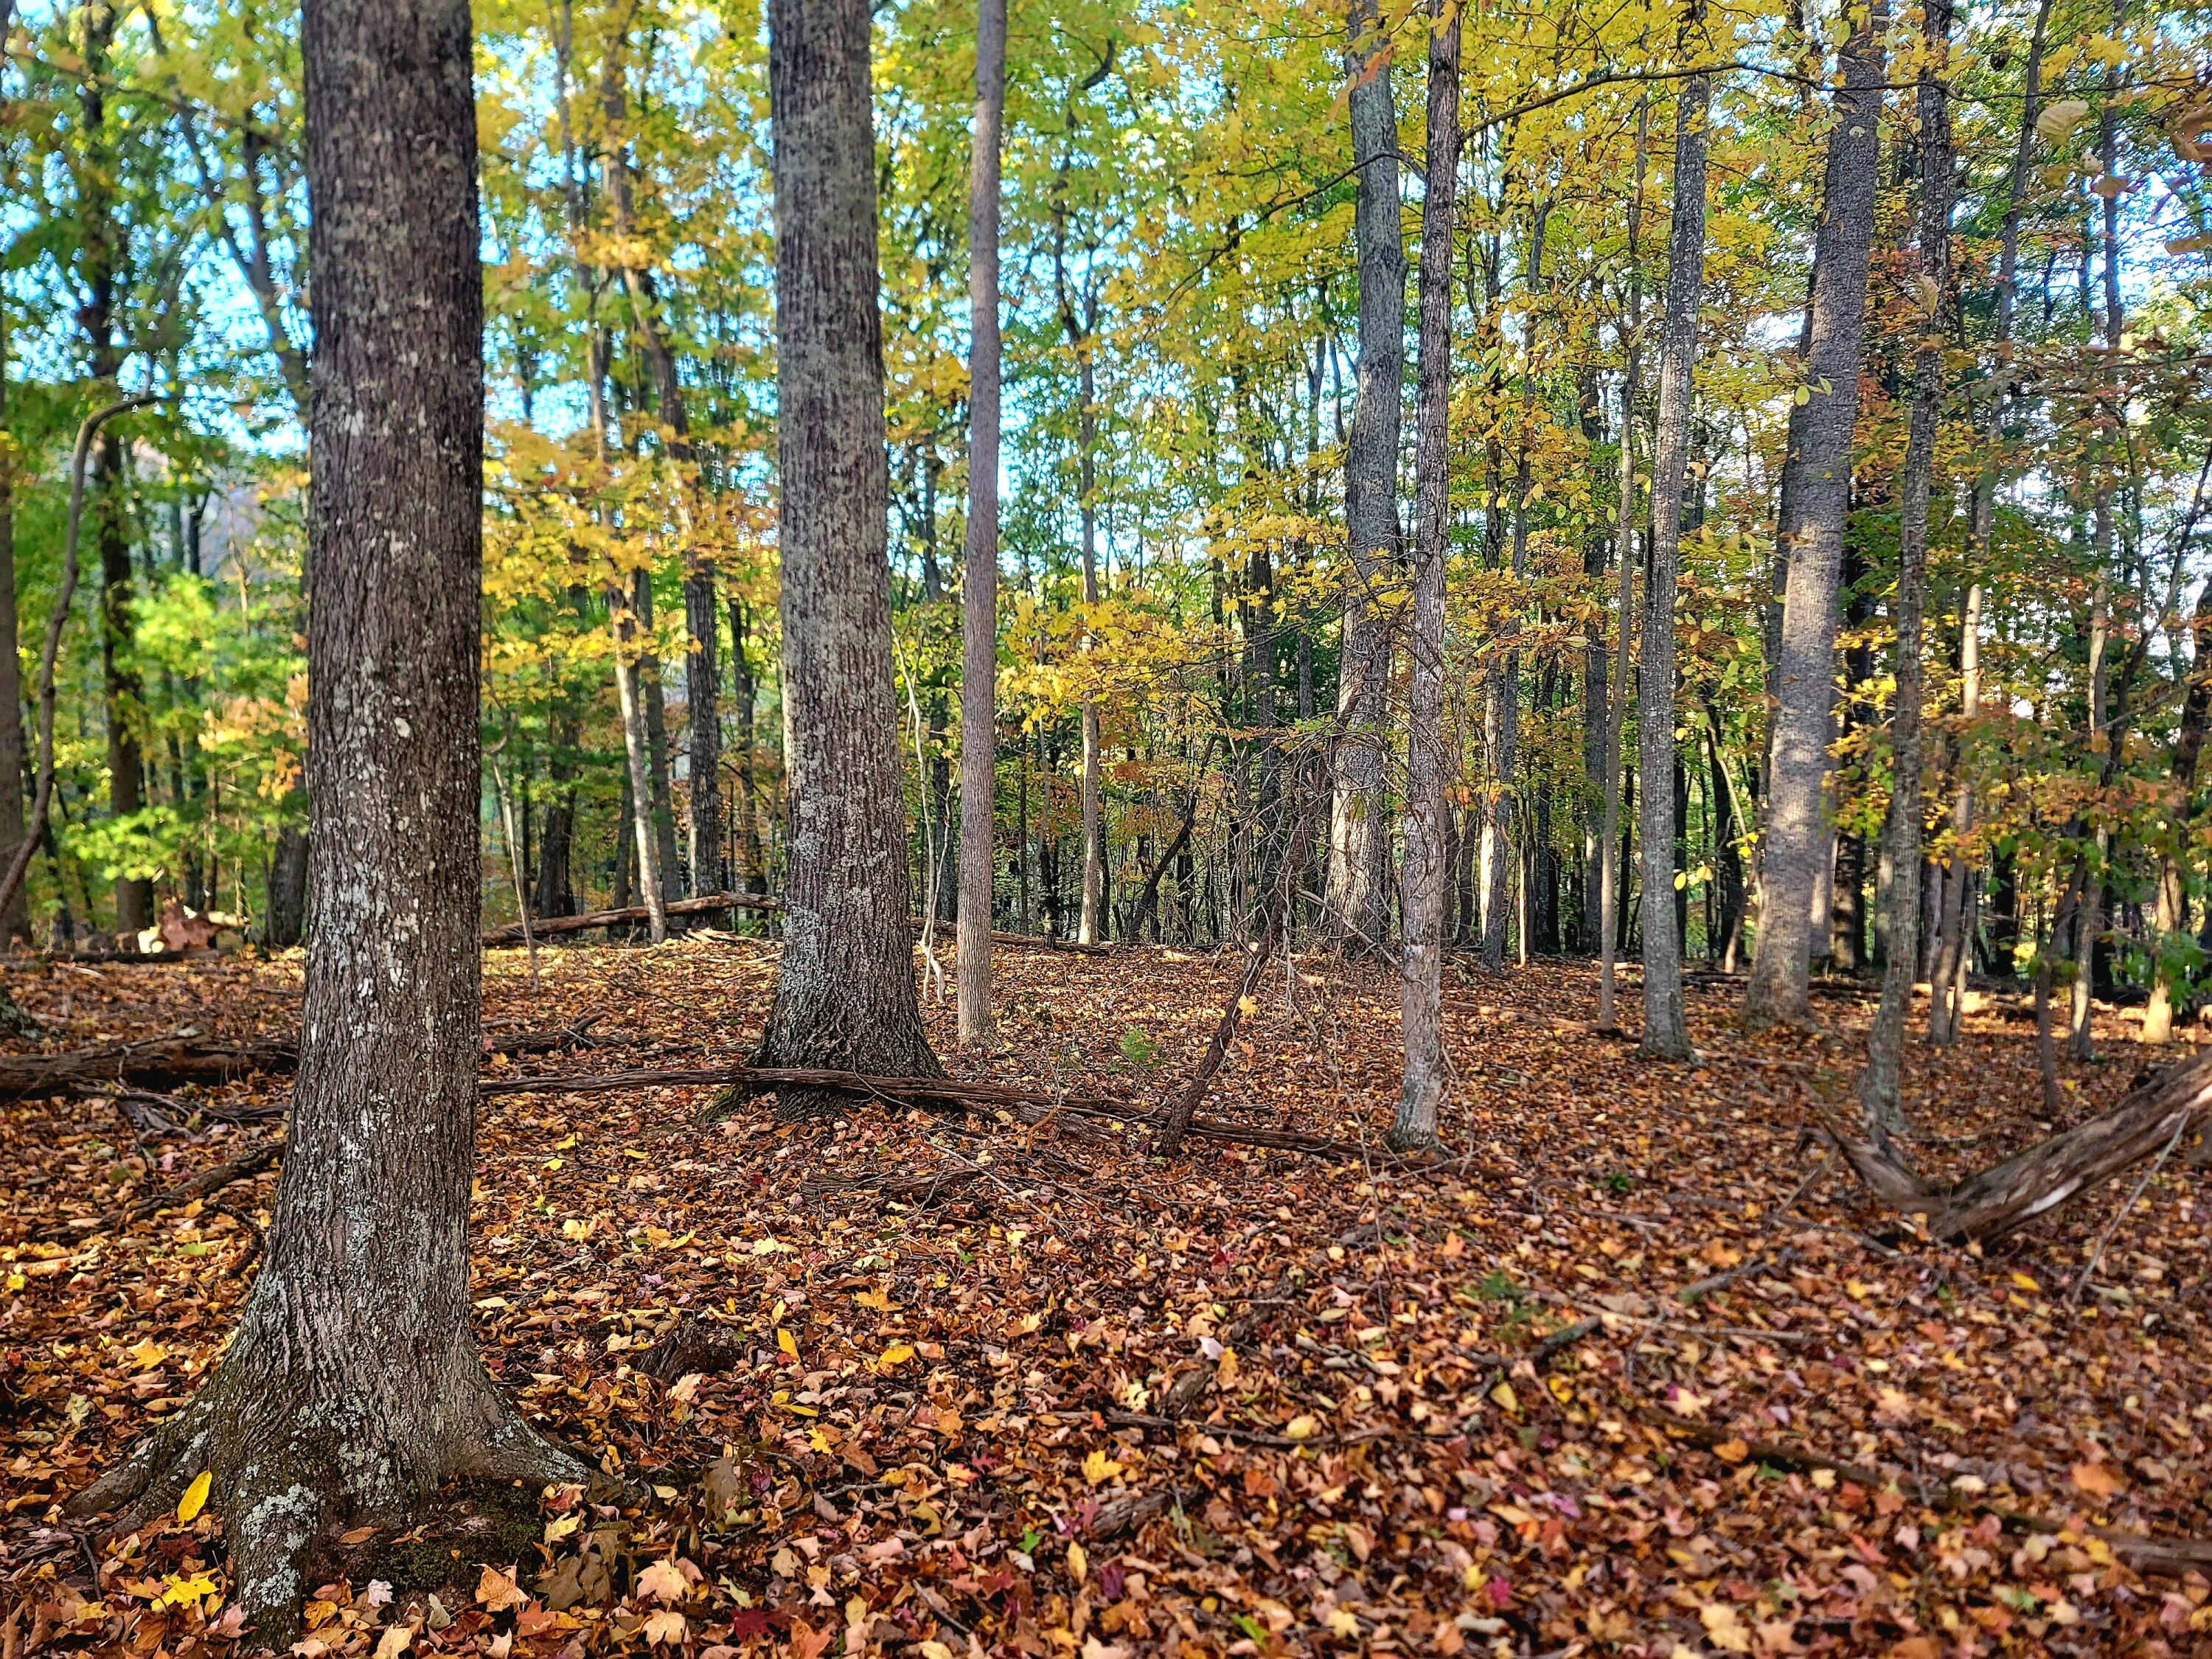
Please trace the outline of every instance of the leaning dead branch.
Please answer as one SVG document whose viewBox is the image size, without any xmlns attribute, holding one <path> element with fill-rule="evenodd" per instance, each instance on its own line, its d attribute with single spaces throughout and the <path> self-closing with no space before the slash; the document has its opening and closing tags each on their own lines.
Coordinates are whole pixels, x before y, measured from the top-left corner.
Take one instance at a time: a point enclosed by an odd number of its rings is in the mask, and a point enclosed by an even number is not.
<svg viewBox="0 0 2212 1659">
<path fill-rule="evenodd" d="M 1824 1127 L 1862 1182 L 1879 1198 L 1905 1213 L 1923 1216 L 1931 1236 L 1951 1241 L 1988 1241 L 2002 1236 L 2093 1191 L 2137 1163 L 2205 1130 L 2212 1115 L 2212 1051 L 2157 1074 L 2110 1109 L 1947 1188 L 1932 1187 L 1905 1164 L 1893 1151 L 1849 1133 L 1822 1113 Z"/>
</svg>

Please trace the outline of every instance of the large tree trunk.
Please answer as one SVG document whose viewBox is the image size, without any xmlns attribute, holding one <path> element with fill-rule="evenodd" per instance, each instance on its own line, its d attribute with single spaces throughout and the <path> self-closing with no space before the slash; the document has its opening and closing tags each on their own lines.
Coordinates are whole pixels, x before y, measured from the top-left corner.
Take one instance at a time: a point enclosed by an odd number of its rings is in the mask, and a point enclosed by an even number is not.
<svg viewBox="0 0 2212 1659">
<path fill-rule="evenodd" d="M 775 212 L 781 607 L 792 822 L 784 943 L 771 1014 L 754 1063 L 848 1069 L 890 1075 L 941 1074 L 923 1027 L 916 992 L 894 689 L 886 544 L 888 498 L 870 80 L 870 12 L 866 0 L 772 0 L 769 13 Z M 835 1108 L 836 1098 L 787 1093 L 787 1111 Z"/>
<path fill-rule="evenodd" d="M 1786 562 L 1781 621 L 1776 647 L 1765 816 L 1761 830 L 1759 923 L 1744 1011 L 1753 1024 L 1803 1018 L 1808 1010 L 1814 902 L 1832 843 L 1825 789 L 1832 729 L 1836 595 L 1843 547 L 1879 161 L 1879 123 L 1883 73 L 1882 0 L 1875 0 L 1868 14 L 1857 15 L 1840 55 L 1843 83 L 1834 96 L 1835 124 L 1829 140 L 1805 356 L 1805 401 L 1790 410 L 1778 536 Z"/>
<path fill-rule="evenodd" d="M 370 7 L 308 2 L 304 20 L 314 326 L 309 747 L 315 888 L 322 910 L 307 968 L 301 1060 L 265 1260 L 232 1340 L 196 1400 L 75 1503 L 80 1512 L 131 1506 L 127 1522 L 161 1512 L 204 1470 L 226 1524 L 234 1589 L 262 1642 L 284 1647 L 323 1536 L 361 1520 L 390 1523 L 448 1479 L 586 1480 L 592 1470 L 542 1440 L 500 1397 L 480 1363 L 470 1323 L 468 1237 L 478 1048 L 477 659 L 482 416 L 481 310 L 469 13 L 462 0 L 392 0 Z"/>
<path fill-rule="evenodd" d="M 1663 325 L 1657 422 L 1651 483 L 1652 547 L 1644 608 L 1644 645 L 1639 677 L 1638 826 L 1644 887 L 1641 919 L 1644 1024 L 1640 1049 L 1646 1056 L 1681 1060 L 1691 1054 L 1683 1004 L 1676 895 L 1674 686 L 1676 659 L 1674 615 L 1688 452 L 1688 424 L 1705 261 L 1706 150 L 1710 80 L 1701 74 L 1686 78 L 1679 94 L 1668 276 Z"/>
<path fill-rule="evenodd" d="M 1346 66 L 1350 122 L 1357 175 L 1355 217 L 1359 301 L 1357 392 L 1345 465 L 1348 547 L 1343 578 L 1337 745 L 1331 814 L 1326 927 L 1337 945 L 1356 953 L 1378 949 L 1387 932 L 1389 904 L 1383 874 L 1388 837 L 1382 801 L 1391 631 L 1379 597 L 1398 552 L 1397 459 L 1401 418 L 1406 264 L 1401 240 L 1390 35 L 1378 26 L 1375 0 L 1350 0 Z"/>
<path fill-rule="evenodd" d="M 1405 1061 L 1401 1097 L 1389 1142 L 1396 1150 L 1433 1146 L 1446 1078 L 1441 1019 L 1449 758 L 1443 743 L 1445 562 L 1449 517 L 1448 430 L 1451 319 L 1450 275 L 1458 137 L 1460 18 L 1455 0 L 1431 0 L 1428 58 L 1426 179 L 1421 228 L 1419 378 L 1416 410 L 1416 514 L 1407 750 L 1408 781 L 1403 824 L 1401 1025 Z"/>
<path fill-rule="evenodd" d="M 1915 349 L 1908 443 L 1900 492 L 1899 572 L 1894 609 L 1896 636 L 1892 738 L 1893 782 L 1882 843 L 1890 871 L 1885 969 L 1880 1001 L 1871 1028 L 1860 1097 L 1864 1133 L 1878 1142 L 1905 1127 L 1900 1101 L 1901 1050 L 1921 945 L 1923 624 L 1934 453 L 1944 391 L 1942 352 L 1947 325 L 1953 161 L 1946 82 L 1952 0 L 1924 0 L 1922 64 L 1917 90 L 1920 181 L 1915 288 L 1924 307 Z"/>
<path fill-rule="evenodd" d="M 988 1050 L 995 1042 L 990 941 L 995 851 L 995 700 L 1000 367 L 999 234 L 1001 131 L 1005 89 L 1006 0 L 979 0 L 975 94 L 969 199 L 970 434 L 963 597 L 961 715 L 961 839 L 956 987 L 959 1042 L 963 1048 Z"/>
</svg>

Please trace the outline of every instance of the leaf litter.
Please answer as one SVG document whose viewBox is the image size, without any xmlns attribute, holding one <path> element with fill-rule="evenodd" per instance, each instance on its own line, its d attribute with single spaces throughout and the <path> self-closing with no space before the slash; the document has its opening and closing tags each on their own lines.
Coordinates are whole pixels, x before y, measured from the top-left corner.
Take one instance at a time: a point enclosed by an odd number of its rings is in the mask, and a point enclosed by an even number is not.
<svg viewBox="0 0 2212 1659">
<path fill-rule="evenodd" d="M 1401 1653 L 2191 1653 L 2212 1629 L 2205 1443 L 2212 1421 L 2202 1176 L 2179 1158 L 2145 1185 L 2073 1307 L 2066 1299 L 2132 1182 L 1984 1254 L 1931 1243 L 1861 1201 L 1809 1132 L 1808 1096 L 1848 1103 L 1867 1006 L 1825 998 L 1823 1030 L 1749 1036 L 1723 988 L 1691 993 L 1701 1066 L 1653 1065 L 1569 1018 L 1593 1001 L 1588 964 L 1549 963 L 1449 994 L 1453 1158 L 1420 1168 L 1387 1159 L 1378 1140 L 1397 1086 L 1396 981 L 1385 971 L 1302 957 L 1263 983 L 1206 1106 L 1213 1119 L 1372 1149 L 1346 1160 L 1212 1141 L 1163 1164 L 1136 1124 L 907 1111 L 862 1101 L 838 1124 L 782 1124 L 766 1097 L 714 1116 L 708 1087 L 486 1097 L 474 1218 L 478 1330 L 492 1373 L 541 1424 L 630 1483 L 635 1502 L 601 1506 L 574 1489 L 455 1494 L 412 1531 L 344 1534 L 307 1608 L 301 1654 L 890 1654 Z M 58 1505 L 191 1394 L 220 1351 L 257 1259 L 272 1174 L 104 1228 L 266 1136 L 243 1108 L 283 1102 L 284 1079 L 258 1076 L 179 1090 L 187 1118 L 151 1127 L 100 1094 L 12 1103 L 0 1130 L 0 1456 L 5 1459 L 6 1649 L 222 1654 L 240 1644 L 216 1515 L 198 1486 L 163 1523 L 113 1540 L 70 1526 Z M 748 1048 L 772 988 L 773 945 L 711 934 L 659 949 L 552 952 L 536 1000 L 516 951 L 487 955 L 487 1076 L 727 1063 Z M 1102 958 L 1028 952 L 1002 1013 L 1010 1048 L 985 1065 L 953 1052 L 949 1011 L 929 1010 L 933 1037 L 957 1075 L 1157 1105 L 1198 1060 L 1237 974 L 1236 960 L 1148 950 Z M 233 1042 L 295 1031 L 298 963 L 233 960 L 33 972 L 16 990 L 56 1049 L 185 1033 Z M 1952 1053 L 1912 1048 L 1908 1094 L 1923 1164 L 1963 1170 L 2044 1133 L 2031 1034 L 1988 1002 Z M 2111 1017 L 2102 1065 L 2068 1067 L 2069 1109 L 2086 1115 L 2164 1059 Z M 586 1053 L 504 1054 L 499 1032 L 592 1022 Z"/>
</svg>

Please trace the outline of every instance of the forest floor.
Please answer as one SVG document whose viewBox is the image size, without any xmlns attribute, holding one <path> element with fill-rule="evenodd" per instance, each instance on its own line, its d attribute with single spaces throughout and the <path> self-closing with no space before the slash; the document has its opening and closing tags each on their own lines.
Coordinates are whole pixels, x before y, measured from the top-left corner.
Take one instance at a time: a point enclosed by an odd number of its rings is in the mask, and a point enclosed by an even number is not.
<svg viewBox="0 0 2212 1659">
<path fill-rule="evenodd" d="M 1271 981 L 1205 1109 L 1214 1118 L 1336 1135 L 1379 1148 L 1362 1164 L 1200 1140 L 1176 1164 L 1150 1158 L 1134 1127 L 1075 1135 L 859 1103 L 841 1125 L 781 1125 L 764 1099 L 708 1124 L 708 1089 L 488 1099 L 475 1219 L 479 1330 L 492 1372 L 548 1428 L 653 1492 L 636 1507 L 593 1509 L 572 1492 L 457 1494 L 435 1522 L 396 1540 L 357 1531 L 310 1607 L 301 1654 L 855 1652 L 1069 1656 L 1364 1650 L 1413 1653 L 2193 1653 L 2212 1644 L 2203 1571 L 2144 1577 L 2118 1562 L 2100 1528 L 2186 1540 L 2212 1537 L 2212 1359 L 2204 1176 L 2177 1158 L 2150 1181 L 2075 1305 L 2068 1295 L 2140 1171 L 1984 1255 L 1929 1243 L 1872 1206 L 1802 1133 L 1814 1096 L 1847 1110 L 1870 1002 L 1821 998 L 1821 1031 L 1747 1036 L 1727 988 L 1692 992 L 1701 1066 L 1651 1065 L 1595 1033 L 1592 966 L 1545 963 L 1489 982 L 1454 964 L 1448 995 L 1452 1163 L 1393 1169 L 1378 1152 L 1397 1087 L 1395 981 L 1386 972 L 1308 959 Z M 0 1108 L 0 1552 L 5 1659 L 42 1647 L 188 1656 L 230 1649 L 217 1516 L 204 1512 L 116 1541 L 69 1529 L 58 1504 L 190 1395 L 232 1328 L 273 1175 L 109 1232 L 64 1225 L 154 1194 L 269 1135 L 269 1123 L 142 1139 L 100 1097 Z M 963 1073 L 1159 1100 L 1197 1060 L 1236 961 L 1147 949 L 1100 957 L 1022 951 L 1000 956 L 1006 1053 L 984 1066 L 954 1057 L 950 1006 L 930 1011 L 940 1051 Z M 660 948 L 550 951 L 534 996 L 519 951 L 487 954 L 489 1031 L 592 1021 L 605 1048 L 489 1060 L 491 1073 L 726 1063 L 743 1057 L 766 1012 L 775 947 L 716 934 Z M 182 965 L 21 964 L 9 981 L 54 1048 L 186 1030 L 231 1038 L 297 1030 L 299 963 L 232 958 Z M 1983 1165 L 2043 1133 L 2031 1025 L 1992 1000 L 1953 1053 L 1910 1050 L 1911 1155 L 1939 1175 Z M 2111 1104 L 2145 1068 L 2191 1052 L 2142 1049 L 2123 1012 L 2100 1010 L 2100 1064 L 2065 1067 L 2070 1116 Z M 704 1359 L 669 1383 L 633 1368 L 656 1339 L 677 1334 Z M 287 1081 L 264 1077 L 191 1094 L 205 1101 L 281 1100 Z"/>
</svg>

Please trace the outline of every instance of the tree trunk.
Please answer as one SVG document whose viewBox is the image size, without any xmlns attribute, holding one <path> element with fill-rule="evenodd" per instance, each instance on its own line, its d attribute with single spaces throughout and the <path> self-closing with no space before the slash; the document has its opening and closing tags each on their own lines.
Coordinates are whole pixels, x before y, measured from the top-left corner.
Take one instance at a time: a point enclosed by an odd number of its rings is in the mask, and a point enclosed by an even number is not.
<svg viewBox="0 0 2212 1659">
<path fill-rule="evenodd" d="M 1078 939 L 1082 944 L 1099 943 L 1106 916 L 1103 904 L 1105 860 L 1101 799 L 1100 716 L 1096 697 L 1085 695 L 1081 709 L 1080 830 L 1082 847 L 1082 884 Z M 1079 446 L 1081 580 L 1085 605 L 1096 606 L 1099 601 L 1096 540 L 1096 471 L 1097 413 L 1091 329 L 1076 343 L 1079 352 Z M 1091 649 L 1091 632 L 1085 628 L 1085 649 Z"/>
<path fill-rule="evenodd" d="M 956 981 L 959 1042 L 965 1048 L 988 1050 L 995 1044 L 990 940 L 994 864 L 996 597 L 998 571 L 1000 366 L 999 237 L 1001 131 L 1005 90 L 1006 0 L 978 0 L 977 52 L 969 198 L 970 433 L 963 598 L 961 716 L 961 845 Z"/>
<path fill-rule="evenodd" d="M 644 684 L 635 644 L 640 631 L 636 614 L 618 587 L 610 587 L 608 597 L 615 642 L 615 673 L 626 762 L 629 806 L 635 838 L 639 886 L 649 911 L 651 942 L 658 945 L 666 939 L 666 885 L 655 814 L 648 729 L 642 711 Z"/>
<path fill-rule="evenodd" d="M 1401 1097 L 1388 1143 L 1396 1151 L 1434 1146 L 1446 1078 L 1441 1026 L 1441 983 L 1444 917 L 1448 757 L 1443 742 L 1445 567 L 1449 514 L 1448 431 L 1451 319 L 1450 276 L 1458 140 L 1460 17 L 1456 0 L 1431 0 L 1428 51 L 1427 151 L 1419 265 L 1419 349 L 1416 414 L 1416 514 L 1407 744 L 1408 781 L 1403 823 L 1401 1028 L 1405 1060 Z"/>
<path fill-rule="evenodd" d="M 1920 179 L 1916 288 L 1924 306 L 1914 354 L 1909 435 L 1900 493 L 1899 583 L 1894 605 L 1896 641 L 1892 734 L 1893 782 L 1883 848 L 1890 867 L 1887 955 L 1881 999 L 1869 1033 L 1868 1062 L 1859 1088 L 1863 1133 L 1879 1144 L 1905 1127 L 1900 1099 L 1902 1046 L 1920 950 L 1922 853 L 1922 708 L 1923 688 L 1922 635 L 1934 452 L 1944 392 L 1942 356 L 1950 272 L 1948 247 L 1953 198 L 1953 161 L 1946 82 L 1952 0 L 1926 0 L 1917 98 Z"/>
<path fill-rule="evenodd" d="M 2194 787 L 2208 726 L 2212 723 L 2212 580 L 2208 580 L 2199 592 L 2189 628 L 2191 649 L 2191 668 L 2170 764 L 2169 822 L 2160 848 L 2153 923 L 2155 934 L 2153 981 L 2143 1018 L 2142 1041 L 2149 1044 L 2171 1042 L 2176 971 L 2169 957 L 2187 914 L 2181 857 L 2192 833 Z"/>
<path fill-rule="evenodd" d="M 1401 239 L 1391 36 L 1378 25 L 1376 0 L 1350 0 L 1346 65 L 1350 125 L 1358 176 L 1355 215 L 1359 302 L 1358 389 L 1344 468 L 1348 542 L 1343 582 L 1337 743 L 1331 814 L 1326 927 L 1335 944 L 1355 954 L 1376 949 L 1388 931 L 1389 902 L 1383 876 L 1388 836 L 1382 813 L 1391 630 L 1379 596 L 1398 555 L 1397 458 L 1401 418 L 1406 264 Z"/>
<path fill-rule="evenodd" d="M 86 336 L 90 369 L 100 402 L 115 397 L 126 351 L 117 337 L 117 307 L 129 283 L 126 234 L 116 217 L 117 161 L 106 115 L 116 11 L 104 6 L 87 11 L 79 108 L 84 148 L 77 179 L 82 226 L 79 264 L 84 301 L 76 313 Z M 143 764 L 137 728 L 142 691 L 131 661 L 135 589 L 125 512 L 125 445 L 111 428 L 99 435 L 94 473 L 94 538 L 102 579 L 98 606 L 111 811 L 118 820 L 137 814 L 143 805 Z M 151 885 L 143 878 L 118 875 L 114 886 L 114 930 L 119 935 L 136 934 L 151 923 Z"/>
<path fill-rule="evenodd" d="M 1777 646 L 1760 867 L 1760 917 L 1744 1013 L 1753 1025 L 1805 1018 L 1808 1003 L 1814 905 L 1832 841 L 1824 789 L 1832 738 L 1837 584 L 1843 550 L 1879 160 L 1885 5 L 1874 0 L 1866 15 L 1857 15 L 1840 55 L 1843 83 L 1835 94 L 1835 124 L 1829 140 L 1805 356 L 1807 400 L 1790 410 L 1777 536 L 1787 561 L 1781 624 Z"/>
<path fill-rule="evenodd" d="M 758 772 L 756 683 L 750 658 L 749 614 L 744 600 L 733 595 L 729 602 L 732 637 L 732 693 L 737 720 L 738 799 L 733 806 L 738 826 L 738 842 L 745 892 L 763 895 L 769 890 L 759 830 Z"/>
<path fill-rule="evenodd" d="M 870 80 L 870 12 L 866 0 L 772 0 L 769 10 L 775 218 L 781 605 L 792 827 L 786 885 L 786 934 L 772 1009 L 754 1064 L 845 1068 L 888 1075 L 941 1075 L 921 1018 L 915 971 L 892 661 L 886 538 L 888 498 Z M 835 1097 L 787 1092 L 787 1111 L 835 1109 Z"/>
<path fill-rule="evenodd" d="M 661 661 L 652 645 L 655 627 L 654 602 L 650 570 L 641 568 L 633 573 L 629 587 L 634 640 L 639 647 L 632 663 L 632 690 L 642 714 L 658 886 L 663 901 L 678 896 L 681 890 L 678 838 L 672 797 L 671 753 L 666 725 L 666 708 Z"/>
<path fill-rule="evenodd" d="M 194 1401 L 74 1503 L 80 1513 L 131 1505 L 126 1524 L 169 1508 L 203 1470 L 225 1520 L 234 1594 L 262 1644 L 287 1645 L 317 1547 L 329 1533 L 362 1522 L 392 1524 L 447 1480 L 587 1480 L 595 1472 L 543 1440 L 499 1395 L 481 1364 L 471 1326 L 468 1238 L 478 1054 L 478 656 L 483 381 L 470 18 L 462 0 L 396 0 L 368 8 L 309 1 L 304 18 L 314 334 L 309 727 L 314 884 L 323 912 L 308 962 L 301 1064 L 266 1255 L 231 1342 Z"/>
<path fill-rule="evenodd" d="M 300 945 L 305 934 L 310 865 L 308 834 L 289 823 L 280 827 L 271 858 L 268 885 L 268 902 L 263 933 L 263 942 L 268 948 L 280 950 Z"/>
<path fill-rule="evenodd" d="M 1621 821 L 1622 754 L 1635 629 L 1634 592 L 1636 537 L 1634 442 L 1638 381 L 1642 290 L 1638 257 L 1643 196 L 1648 154 L 1649 95 L 1638 102 L 1635 149 L 1635 179 L 1628 205 L 1626 255 L 1630 266 L 1627 307 L 1620 324 L 1624 360 L 1620 396 L 1618 500 L 1614 528 L 1620 579 L 1614 684 L 1604 720 L 1604 799 L 1600 842 L 1600 960 L 1598 1027 L 1606 1032 L 1617 1030 L 1616 982 L 1622 910 L 1620 884 L 1625 863 L 1624 828 Z"/>
<path fill-rule="evenodd" d="M 564 690 L 555 714 L 548 753 L 548 773 L 551 795 L 544 810 L 532 908 L 534 915 L 540 918 L 566 917 L 575 910 L 572 868 L 577 798 L 576 752 L 582 736 L 573 696 Z"/>
<path fill-rule="evenodd" d="M 1699 74 L 1685 79 L 1678 100 L 1672 216 L 1651 494 L 1652 545 L 1644 609 L 1644 645 L 1639 678 L 1638 830 L 1641 842 L 1644 1029 L 1640 1049 L 1649 1058 L 1686 1059 L 1691 1054 L 1682 999 L 1680 948 L 1675 908 L 1674 775 L 1678 765 L 1674 713 L 1676 657 L 1674 617 L 1688 447 L 1688 422 L 1704 270 L 1709 77 Z M 1692 21 L 1703 19 L 1702 0 Z"/>
<path fill-rule="evenodd" d="M 21 695 L 14 537 L 14 464 L 11 452 L 0 454 L 0 872 L 11 868 L 26 836 L 22 809 L 27 758 L 21 716 Z M 0 908 L 0 946 L 30 940 L 27 883 L 19 882 Z M 7 397 L 8 339 L 4 307 L 0 307 L 0 429 L 4 429 L 8 415 Z"/>
</svg>

